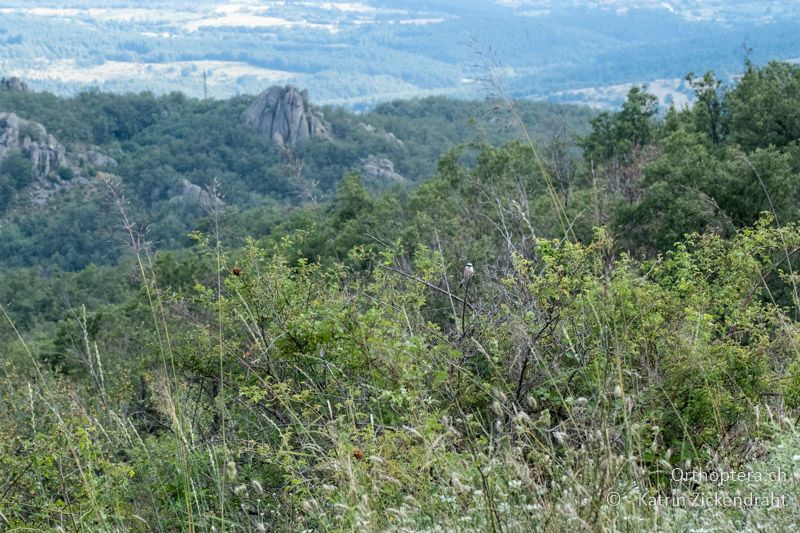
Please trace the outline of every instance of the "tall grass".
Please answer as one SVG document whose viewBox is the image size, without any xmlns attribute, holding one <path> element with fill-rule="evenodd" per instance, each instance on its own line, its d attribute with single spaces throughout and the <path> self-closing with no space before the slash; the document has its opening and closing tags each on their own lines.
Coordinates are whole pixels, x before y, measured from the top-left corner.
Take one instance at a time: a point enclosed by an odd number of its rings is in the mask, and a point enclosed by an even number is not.
<svg viewBox="0 0 800 533">
<path fill-rule="evenodd" d="M 158 365 L 143 369 L 161 426 L 145 431 L 125 395 L 107 383 L 103 398 L 40 366 L 35 354 L 19 337 L 33 371 L 30 389 L 15 389 L 13 380 L 25 374 L 17 361 L 4 369 L 3 401 L 26 408 L 29 419 L 14 418 L 13 440 L 39 456 L 14 462 L 0 483 L 0 518 L 8 528 L 42 527 L 69 530 L 408 530 L 480 531 L 782 529 L 797 521 L 797 507 L 694 506 L 652 502 L 652 497 L 766 495 L 797 497 L 796 471 L 800 441 L 787 406 L 794 382 L 791 355 L 795 329 L 781 309 L 747 299 L 754 277 L 782 247 L 800 241 L 794 228 L 771 229 L 766 222 L 730 243 L 700 237 L 657 264 L 638 265 L 623 259 L 606 275 L 604 235 L 588 246 L 539 240 L 536 260 L 512 256 L 509 268 L 482 280 L 466 331 L 459 328 L 457 315 L 444 328 L 430 320 L 431 304 L 448 297 L 428 287 L 441 279 L 444 259 L 438 251 L 419 250 L 411 256 L 412 278 L 395 273 L 398 249 L 375 258 L 387 267 L 366 274 L 285 259 L 295 244 L 289 239 L 269 252 L 252 244 L 237 257 L 237 274 L 230 274 L 218 239 L 206 247 L 215 272 L 208 286 L 193 295 L 167 297 L 156 281 L 151 255 L 132 232 Z M 724 484 L 674 479 L 674 469 L 702 472 L 761 472 L 763 476 Z M 716 313 L 721 299 L 729 306 L 725 318 Z M 103 361 L 106 377 L 120 369 Z M 781 480 L 768 478 L 776 470 L 787 473 Z M 6 447 L 1 457 L 21 457 Z M 32 490 L 35 507 L 25 507 Z"/>
<path fill-rule="evenodd" d="M 86 315 L 80 315 L 76 348 L 91 369 L 88 377 L 46 367 L 1 307 L 17 338 L 1 370 L 0 521 L 6 529 L 186 531 L 494 531 L 785 530 L 798 522 L 796 465 L 800 459 L 800 440 L 792 416 L 800 399 L 797 328 L 778 292 L 794 286 L 794 275 L 778 268 L 800 245 L 800 233 L 793 225 L 776 226 L 768 216 L 727 242 L 715 236 L 690 236 L 671 253 L 645 263 L 611 255 L 613 244 L 602 228 L 588 244 L 537 238 L 525 199 L 466 175 L 487 196 L 489 225 L 500 233 L 497 262 L 482 269 L 461 297 L 453 292 L 450 261 L 436 233 L 436 247 L 409 250 L 382 241 L 378 253 L 359 246 L 350 252 L 351 263 L 372 265 L 365 271 L 296 259 L 302 234 L 288 236 L 270 250 L 251 242 L 242 250 L 227 251 L 219 239 L 223 204 L 215 187 L 210 192 L 213 236 L 197 235 L 197 255 L 206 271 L 187 288 L 173 292 L 159 278 L 156 258 L 142 231 L 129 219 L 124 198 L 111 181 L 106 183 L 125 230 L 141 286 L 139 298 L 104 323 L 108 329 L 90 334 Z M 723 500 L 749 496 L 783 496 L 782 505 L 723 504 Z M 120 331 L 142 337 L 114 357 Z M 719 484 L 712 473 L 746 473 Z M 687 480 L 676 471 L 705 475 Z M 764 280 L 774 272 L 778 285 Z"/>
</svg>

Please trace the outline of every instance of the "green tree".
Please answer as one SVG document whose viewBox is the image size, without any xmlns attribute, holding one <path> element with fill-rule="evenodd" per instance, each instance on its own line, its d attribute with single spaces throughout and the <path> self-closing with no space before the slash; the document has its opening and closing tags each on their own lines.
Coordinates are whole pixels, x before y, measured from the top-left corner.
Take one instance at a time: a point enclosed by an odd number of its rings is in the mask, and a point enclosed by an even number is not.
<svg viewBox="0 0 800 533">
<path fill-rule="evenodd" d="M 579 139 L 578 143 L 583 149 L 589 172 L 594 176 L 600 176 L 605 185 L 613 194 L 621 196 L 633 204 L 638 198 L 642 169 L 652 158 L 651 145 L 655 138 L 656 130 L 655 117 L 657 110 L 657 98 L 640 87 L 632 87 L 629 92 L 621 110 L 615 113 L 603 113 L 591 120 L 592 131 L 589 135 Z"/>
<path fill-rule="evenodd" d="M 721 89 L 721 81 L 715 78 L 713 72 L 709 71 L 701 78 L 696 78 L 694 73 L 689 73 L 685 79 L 695 93 L 695 101 L 691 112 L 693 116 L 696 129 L 707 134 L 712 143 L 720 144 L 725 137 L 725 125 L 723 121 L 725 117 L 725 101 Z"/>
<path fill-rule="evenodd" d="M 797 104 L 800 99 L 800 66 L 783 62 L 771 62 L 761 69 L 748 62 L 746 66 L 746 72 L 733 89 L 726 93 L 725 100 L 730 113 L 727 126 L 730 131 L 731 140 L 747 151 L 770 146 L 783 147 L 800 138 L 800 108 Z"/>
<path fill-rule="evenodd" d="M 13 182 L 15 189 L 18 190 L 30 184 L 34 179 L 33 165 L 30 159 L 23 154 L 20 150 L 9 150 L 0 163 L 0 173 L 4 174 L 10 177 Z"/>
</svg>

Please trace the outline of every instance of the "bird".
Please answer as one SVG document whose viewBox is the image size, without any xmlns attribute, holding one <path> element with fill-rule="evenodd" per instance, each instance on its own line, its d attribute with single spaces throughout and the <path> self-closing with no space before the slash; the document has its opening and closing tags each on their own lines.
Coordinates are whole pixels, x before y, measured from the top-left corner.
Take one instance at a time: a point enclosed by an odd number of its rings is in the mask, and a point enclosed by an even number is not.
<svg viewBox="0 0 800 533">
<path fill-rule="evenodd" d="M 474 275 L 474 268 L 472 263 L 467 263 L 464 269 L 462 282 L 460 283 L 459 288 L 462 288 Z"/>
</svg>

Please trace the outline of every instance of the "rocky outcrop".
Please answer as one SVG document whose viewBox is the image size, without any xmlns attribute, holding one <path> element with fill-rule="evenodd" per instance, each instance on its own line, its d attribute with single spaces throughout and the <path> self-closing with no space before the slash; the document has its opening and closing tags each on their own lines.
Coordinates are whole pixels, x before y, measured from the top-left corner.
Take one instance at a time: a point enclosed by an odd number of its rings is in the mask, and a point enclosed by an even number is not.
<svg viewBox="0 0 800 533">
<path fill-rule="evenodd" d="M 205 208 L 209 208 L 213 206 L 222 206 L 221 200 L 215 197 L 208 191 L 184 178 L 180 180 L 180 189 L 179 193 L 170 199 L 174 202 L 182 202 L 199 205 Z"/>
<path fill-rule="evenodd" d="M 17 77 L 13 77 L 7 78 L 4 77 L 0 79 L 0 90 L 25 92 L 29 90 L 27 84 Z"/>
<path fill-rule="evenodd" d="M 396 144 L 399 146 L 404 147 L 404 142 L 396 137 L 393 133 L 389 132 L 379 133 L 377 129 L 373 125 L 365 123 L 359 123 L 361 128 L 369 133 L 380 135 L 386 140 Z"/>
<path fill-rule="evenodd" d="M 365 178 L 376 181 L 385 183 L 394 182 L 403 182 L 407 179 L 396 172 L 392 161 L 384 158 L 379 158 L 370 154 L 367 158 L 361 160 L 362 166 L 362 173 Z"/>
<path fill-rule="evenodd" d="M 330 125 L 325 122 L 323 117 L 313 109 L 309 103 L 307 91 L 290 86 L 281 87 L 273 86 L 261 93 L 242 114 L 242 120 L 257 132 L 280 146 L 293 146 L 314 137 L 329 137 Z"/>
<path fill-rule="evenodd" d="M 116 166 L 117 162 L 112 158 L 101 153 L 93 147 L 70 152 L 52 135 L 48 133 L 42 124 L 20 118 L 14 113 L 0 112 L 0 172 L 2 171 L 3 161 L 11 154 L 20 154 L 31 162 L 34 180 L 28 189 L 29 196 L 34 204 L 44 205 L 53 194 L 63 189 L 87 184 L 88 180 L 82 174 L 86 167 L 103 167 Z"/>
<path fill-rule="evenodd" d="M 22 119 L 13 113 L 1 112 L 0 117 L 0 165 L 8 153 L 17 150 L 26 155 L 31 161 L 33 165 L 34 174 L 37 179 L 43 179 L 55 173 L 62 167 L 74 167 L 67 157 L 65 147 L 57 141 L 55 137 L 47 133 L 46 129 L 40 124 Z"/>
<path fill-rule="evenodd" d="M 95 167 L 114 167 L 118 165 L 118 163 L 115 159 L 100 152 L 95 148 L 88 148 L 75 155 L 80 163 L 85 163 Z"/>
</svg>

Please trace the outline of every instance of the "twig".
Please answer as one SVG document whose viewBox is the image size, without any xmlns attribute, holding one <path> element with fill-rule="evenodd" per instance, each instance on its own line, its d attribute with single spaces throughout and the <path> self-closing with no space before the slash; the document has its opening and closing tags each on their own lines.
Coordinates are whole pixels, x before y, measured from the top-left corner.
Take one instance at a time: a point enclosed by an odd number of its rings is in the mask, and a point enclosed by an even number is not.
<svg viewBox="0 0 800 533">
<path fill-rule="evenodd" d="M 470 308 L 474 310 L 468 302 L 468 291 L 469 287 L 472 277 L 469 277 L 464 284 L 464 298 L 462 307 L 461 324 L 461 332 L 462 337 L 466 335 L 465 322 L 466 307 L 470 305 Z"/>
<path fill-rule="evenodd" d="M 473 311 L 477 309 L 471 304 L 446 290 L 423 280 L 415 276 L 409 274 L 398 269 L 379 264 L 378 267 L 388 271 L 396 273 L 422 284 L 461 303 L 463 305 L 465 305 Z"/>
<path fill-rule="evenodd" d="M 442 249 L 437 230 L 435 228 L 434 232 L 436 239 L 440 258 L 442 267 L 442 274 L 445 285 L 446 290 L 450 293 L 450 288 L 446 270 L 443 257 Z M 451 294 L 449 300 L 454 318 L 457 322 L 457 314 L 453 300 Z"/>
<path fill-rule="evenodd" d="M 34 460 L 32 458 L 27 466 L 11 481 L 6 489 L 0 497 L 0 501 L 4 501 L 6 496 L 16 484 L 23 475 L 30 469 L 33 464 Z"/>
</svg>

